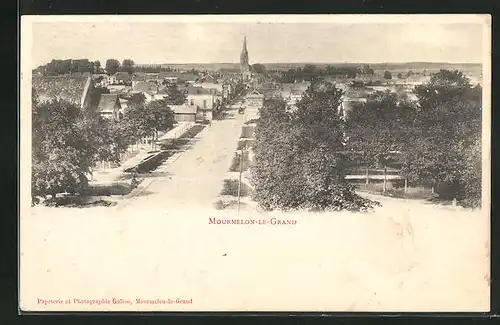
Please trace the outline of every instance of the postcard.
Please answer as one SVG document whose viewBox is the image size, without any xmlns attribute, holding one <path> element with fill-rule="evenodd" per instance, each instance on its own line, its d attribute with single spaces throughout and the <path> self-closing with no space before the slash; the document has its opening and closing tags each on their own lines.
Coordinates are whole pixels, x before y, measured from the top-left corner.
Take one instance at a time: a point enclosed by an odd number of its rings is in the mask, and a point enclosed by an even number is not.
<svg viewBox="0 0 500 325">
<path fill-rule="evenodd" d="M 490 215 L 491 17 L 487 15 L 407 15 L 123 15 L 23 16 L 21 20 L 20 131 L 19 308 L 22 312 L 66 311 L 263 312 L 485 312 L 490 310 Z"/>
</svg>

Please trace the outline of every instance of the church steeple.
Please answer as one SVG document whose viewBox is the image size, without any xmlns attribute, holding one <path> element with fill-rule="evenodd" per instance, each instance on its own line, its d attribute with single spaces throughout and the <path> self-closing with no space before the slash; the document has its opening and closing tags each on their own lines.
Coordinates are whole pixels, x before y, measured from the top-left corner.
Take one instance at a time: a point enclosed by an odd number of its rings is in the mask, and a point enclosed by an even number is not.
<svg viewBox="0 0 500 325">
<path fill-rule="evenodd" d="M 249 63 L 249 59 L 246 40 L 246 34 L 244 37 L 242 51 L 240 57 L 240 68 L 244 79 L 248 79 L 250 71 Z"/>
</svg>

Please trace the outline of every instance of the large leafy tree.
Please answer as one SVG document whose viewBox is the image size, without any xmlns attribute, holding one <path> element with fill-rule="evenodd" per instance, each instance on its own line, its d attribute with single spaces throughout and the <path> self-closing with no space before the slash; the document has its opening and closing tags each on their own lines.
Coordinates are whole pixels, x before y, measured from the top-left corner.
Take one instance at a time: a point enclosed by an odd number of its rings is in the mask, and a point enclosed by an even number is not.
<svg viewBox="0 0 500 325">
<path fill-rule="evenodd" d="M 142 93 L 138 93 L 133 95 L 129 100 L 127 109 L 125 112 L 122 122 L 126 129 L 130 135 L 131 140 L 136 142 L 145 137 L 151 134 L 151 130 L 148 126 L 147 121 L 147 117 L 145 105 L 145 97 Z"/>
<path fill-rule="evenodd" d="M 167 104 L 172 105 L 180 105 L 186 102 L 187 97 L 185 93 L 186 92 L 181 91 L 177 85 L 178 84 L 172 84 L 168 86 L 167 87 L 167 93 L 166 100 Z"/>
<path fill-rule="evenodd" d="M 85 189 L 88 185 L 87 175 L 92 174 L 93 167 L 100 161 L 119 162 L 120 156 L 127 148 L 130 142 L 130 134 L 126 132 L 127 128 L 121 122 L 98 118 L 98 112 L 90 110 L 83 110 L 71 103 L 61 100 L 56 100 L 40 103 L 37 97 L 36 91 L 32 91 L 32 100 L 32 192 L 33 196 L 55 195 L 62 192 L 77 193 Z"/>
<path fill-rule="evenodd" d="M 464 202 L 480 201 L 480 197 L 471 198 L 472 193 L 480 193 L 480 187 L 474 179 L 480 179 L 481 172 L 480 165 L 481 157 L 477 148 L 481 138 L 481 126 L 482 106 L 481 95 L 483 89 L 479 86 L 473 87 L 466 76 L 460 71 L 442 70 L 430 76 L 430 81 L 416 88 L 419 104 L 418 116 L 415 125 L 420 131 L 416 137 L 415 146 L 408 154 L 408 160 L 407 173 L 415 180 L 436 188 L 441 197 L 449 199 L 456 198 Z M 469 186 L 475 186 L 475 190 Z"/>
<path fill-rule="evenodd" d="M 416 105 L 395 93 L 388 90 L 384 92 L 378 91 L 368 96 L 366 103 L 357 103 L 347 112 L 346 125 L 346 133 L 348 138 L 347 147 L 349 151 L 362 153 L 356 156 L 362 158 L 356 161 L 356 164 L 362 164 L 370 168 L 386 167 L 393 157 L 390 153 L 407 151 L 413 144 L 412 131 L 414 127 L 414 122 L 416 110 Z"/>
<path fill-rule="evenodd" d="M 119 61 L 115 59 L 109 59 L 106 61 L 105 68 L 105 69 L 108 75 L 112 75 L 119 71 L 121 66 Z"/>
<path fill-rule="evenodd" d="M 342 154 L 344 150 L 344 125 L 342 113 L 339 109 L 343 92 L 327 82 L 314 82 L 306 91 L 302 98 L 297 104 L 297 110 L 290 110 L 282 100 L 274 99 L 265 101 L 256 129 L 256 137 L 254 163 L 251 169 L 255 198 L 263 208 L 270 209 L 280 208 L 285 209 L 303 208 L 324 209 L 357 209 L 369 207 L 370 203 L 355 194 L 352 187 L 345 182 L 345 161 Z"/>
<path fill-rule="evenodd" d="M 158 133 L 161 131 L 166 131 L 172 128 L 175 123 L 174 113 L 168 106 L 169 104 L 167 99 L 163 99 L 159 100 L 155 100 L 148 103 L 145 108 L 145 115 L 147 130 L 150 131 L 154 140 L 158 140 Z"/>
<path fill-rule="evenodd" d="M 134 64 L 135 64 L 133 60 L 129 59 L 124 59 L 121 65 L 120 70 L 124 72 L 126 72 L 130 74 L 134 73 L 135 69 Z"/>
<path fill-rule="evenodd" d="M 92 166 L 93 147 L 87 140 L 82 132 L 81 123 L 81 113 L 78 107 L 68 102 L 55 100 L 51 102 L 39 103 L 35 99 L 32 111 L 32 192 L 33 196 L 50 194 L 54 196 L 58 193 L 66 191 L 72 193 L 78 192 L 87 186 L 87 179 L 85 175 L 89 172 Z"/>
<path fill-rule="evenodd" d="M 252 65 L 251 66 L 251 70 L 256 73 L 260 74 L 264 74 L 266 71 L 265 65 L 257 63 Z"/>
</svg>

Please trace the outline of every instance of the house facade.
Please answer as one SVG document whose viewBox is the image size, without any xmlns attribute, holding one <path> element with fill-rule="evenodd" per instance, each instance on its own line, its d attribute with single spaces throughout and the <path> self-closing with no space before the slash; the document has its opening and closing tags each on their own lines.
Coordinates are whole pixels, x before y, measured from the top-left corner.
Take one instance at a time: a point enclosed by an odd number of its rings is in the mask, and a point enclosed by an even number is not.
<svg viewBox="0 0 500 325">
<path fill-rule="evenodd" d="M 232 84 L 228 82 L 226 82 L 222 84 L 222 98 L 226 100 L 228 100 L 232 99 L 234 88 Z"/>
<path fill-rule="evenodd" d="M 212 120 L 213 116 L 213 111 L 215 100 L 216 94 L 208 89 L 205 89 L 201 87 L 188 87 L 186 89 L 187 101 L 187 105 L 193 107 L 197 107 L 197 112 L 206 119 Z"/>
<path fill-rule="evenodd" d="M 174 114 L 175 121 L 180 123 L 185 122 L 195 122 L 197 116 L 198 110 L 196 106 L 186 105 L 188 104 L 183 104 L 181 105 L 171 105 L 170 107 L 174 112 L 175 116 Z"/>
<path fill-rule="evenodd" d="M 245 102 L 247 106 L 251 106 L 260 107 L 263 105 L 264 98 L 264 94 L 256 90 L 254 90 L 250 92 L 245 96 Z"/>
</svg>

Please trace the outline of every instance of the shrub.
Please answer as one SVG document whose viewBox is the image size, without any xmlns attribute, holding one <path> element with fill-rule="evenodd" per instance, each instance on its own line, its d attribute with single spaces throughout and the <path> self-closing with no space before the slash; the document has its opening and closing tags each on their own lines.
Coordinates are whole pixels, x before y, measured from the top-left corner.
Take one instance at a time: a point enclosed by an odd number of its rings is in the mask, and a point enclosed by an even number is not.
<svg viewBox="0 0 500 325">
<path fill-rule="evenodd" d="M 251 139 L 246 139 L 244 140 L 240 140 L 238 143 L 237 150 L 242 150 L 246 145 L 246 148 L 252 148 L 255 142 L 255 140 Z"/>
<path fill-rule="evenodd" d="M 463 188 L 463 196 L 460 201 L 460 204 L 466 207 L 476 208 L 481 206 L 482 190 L 482 174 L 481 151 L 481 142 L 479 136 L 474 142 L 464 153 L 464 167 L 461 174 L 461 180 Z"/>
<path fill-rule="evenodd" d="M 221 194 L 222 195 L 238 196 L 238 187 L 239 181 L 237 180 L 224 180 L 224 183 L 223 188 Z M 240 195 L 241 197 L 246 196 L 248 195 L 250 191 L 248 186 L 246 184 L 242 183 L 241 184 Z"/>
<path fill-rule="evenodd" d="M 252 119 L 247 121 L 243 124 L 249 125 L 247 124 L 253 124 L 258 122 L 258 119 Z"/>
<path fill-rule="evenodd" d="M 236 152 L 234 157 L 233 158 L 229 171 L 234 172 L 239 172 L 240 170 L 241 159 L 241 155 L 240 153 Z M 249 167 L 250 166 L 250 162 L 248 158 L 248 153 L 245 153 L 244 156 L 242 164 L 242 171 L 246 171 Z"/>
<path fill-rule="evenodd" d="M 242 132 L 240 136 L 240 138 L 251 138 L 253 137 L 253 133 L 255 128 L 255 126 L 247 125 L 243 126 L 242 127 Z"/>
</svg>

